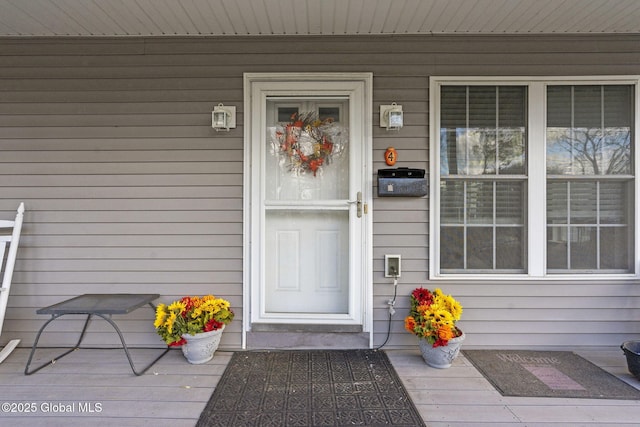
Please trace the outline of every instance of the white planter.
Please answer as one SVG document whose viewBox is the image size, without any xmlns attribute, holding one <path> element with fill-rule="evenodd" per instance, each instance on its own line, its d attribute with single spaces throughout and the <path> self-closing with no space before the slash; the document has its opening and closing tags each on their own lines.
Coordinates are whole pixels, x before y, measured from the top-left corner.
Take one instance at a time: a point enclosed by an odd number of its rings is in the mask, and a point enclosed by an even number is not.
<svg viewBox="0 0 640 427">
<path fill-rule="evenodd" d="M 187 342 L 181 346 L 183 354 L 190 364 L 200 364 L 205 363 L 211 360 L 220 343 L 222 333 L 225 327 L 226 326 L 214 331 L 199 333 L 195 335 L 183 334 L 182 336 Z"/>
<path fill-rule="evenodd" d="M 449 340 L 447 346 L 434 347 L 425 339 L 419 339 L 419 344 L 423 359 L 429 366 L 440 369 L 444 369 L 450 367 L 454 359 L 458 356 L 462 342 L 465 338 L 464 332 L 462 335 L 453 339 Z"/>
</svg>

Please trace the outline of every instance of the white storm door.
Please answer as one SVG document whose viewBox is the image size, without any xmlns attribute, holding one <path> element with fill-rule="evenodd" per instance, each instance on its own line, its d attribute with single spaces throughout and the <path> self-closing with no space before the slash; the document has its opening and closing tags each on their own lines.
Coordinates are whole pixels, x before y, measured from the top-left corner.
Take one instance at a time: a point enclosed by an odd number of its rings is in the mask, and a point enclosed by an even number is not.
<svg viewBox="0 0 640 427">
<path fill-rule="evenodd" d="M 311 83 L 290 83 L 267 90 L 262 89 L 253 94 L 251 115 L 260 115 L 260 127 L 252 126 L 252 217 L 252 263 L 251 323 L 307 324 L 337 324 L 362 325 L 365 331 L 367 286 L 370 281 L 367 276 L 368 234 L 367 202 L 370 195 L 365 189 L 368 170 L 364 127 L 364 89 L 340 88 L 342 82 L 319 82 L 305 94 Z"/>
<path fill-rule="evenodd" d="M 352 210 L 350 201 L 349 158 L 348 100 L 343 97 L 316 98 L 302 97 L 274 97 L 267 98 L 267 149 L 264 154 L 264 191 L 262 200 L 264 219 L 264 313 L 268 315 L 305 313 L 319 315 L 334 314 L 346 316 L 349 312 L 350 293 L 349 278 L 349 263 L 351 249 L 356 250 L 357 240 L 353 241 L 355 248 L 350 248 L 350 214 Z M 331 153 L 321 151 L 325 140 L 331 145 Z M 299 127 L 292 126 L 305 120 L 312 123 Z M 322 123 L 314 127 L 313 122 Z"/>
</svg>

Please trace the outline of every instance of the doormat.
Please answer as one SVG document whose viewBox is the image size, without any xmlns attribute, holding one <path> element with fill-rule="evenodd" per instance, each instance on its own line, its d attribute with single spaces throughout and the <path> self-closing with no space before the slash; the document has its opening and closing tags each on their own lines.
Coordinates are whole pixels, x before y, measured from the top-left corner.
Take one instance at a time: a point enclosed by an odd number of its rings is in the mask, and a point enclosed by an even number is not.
<svg viewBox="0 0 640 427">
<path fill-rule="evenodd" d="M 500 350 L 463 350 L 464 355 L 503 396 L 580 398 L 634 400 L 640 400 L 640 391 L 590 362 L 574 353 L 559 351 L 522 351 Z"/>
<path fill-rule="evenodd" d="M 351 425 L 374 426 L 384 425 L 405 426 L 425 426 L 403 385 L 384 352 L 373 350 L 359 350 L 299 351 L 284 351 L 235 352 L 198 421 L 197 427 L 214 426 L 340 426 Z"/>
</svg>

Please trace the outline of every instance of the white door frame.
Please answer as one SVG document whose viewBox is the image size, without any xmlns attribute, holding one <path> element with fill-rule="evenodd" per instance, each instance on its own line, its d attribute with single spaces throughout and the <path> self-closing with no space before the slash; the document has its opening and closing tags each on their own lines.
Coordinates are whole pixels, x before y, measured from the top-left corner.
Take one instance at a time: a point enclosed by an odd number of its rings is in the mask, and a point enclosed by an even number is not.
<svg viewBox="0 0 640 427">
<path fill-rule="evenodd" d="M 369 333 L 370 347 L 373 343 L 373 303 L 372 244 L 372 190 L 373 186 L 372 159 L 372 73 L 244 73 L 244 165 L 243 188 L 243 316 L 242 347 L 246 349 L 246 334 L 251 328 L 252 321 L 256 318 L 255 311 L 259 309 L 255 296 L 259 295 L 261 283 L 260 274 L 260 264 L 262 255 L 258 244 L 252 245 L 256 241 L 263 226 L 256 208 L 259 194 L 252 194 L 257 165 L 253 165 L 254 159 L 254 141 L 261 141 L 266 127 L 266 120 L 263 114 L 252 114 L 253 111 L 261 111 L 268 95 L 311 96 L 315 93 L 326 94 L 327 88 L 343 94 L 350 94 L 349 117 L 355 117 L 356 111 L 361 115 L 359 129 L 353 129 L 363 145 L 362 152 L 364 166 L 361 171 L 362 193 L 365 214 L 361 218 L 362 247 L 359 256 L 359 274 L 361 281 L 357 290 L 356 312 L 356 318 L 342 319 L 341 323 L 362 325 L 363 331 Z"/>
</svg>

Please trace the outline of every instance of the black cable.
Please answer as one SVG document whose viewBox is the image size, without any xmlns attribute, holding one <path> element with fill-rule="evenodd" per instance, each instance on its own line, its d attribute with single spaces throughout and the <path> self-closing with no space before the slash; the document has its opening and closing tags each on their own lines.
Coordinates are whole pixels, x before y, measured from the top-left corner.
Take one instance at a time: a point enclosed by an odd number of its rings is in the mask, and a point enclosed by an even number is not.
<svg viewBox="0 0 640 427">
<path fill-rule="evenodd" d="M 388 302 L 388 305 L 390 305 L 389 312 L 388 329 L 386 338 L 384 342 L 379 346 L 375 348 L 375 350 L 379 350 L 380 349 L 385 345 L 386 345 L 390 337 L 391 326 L 393 308 L 395 304 L 397 295 L 397 276 L 394 276 L 394 294 L 393 299 Z"/>
</svg>

